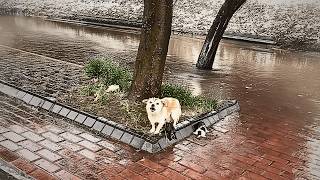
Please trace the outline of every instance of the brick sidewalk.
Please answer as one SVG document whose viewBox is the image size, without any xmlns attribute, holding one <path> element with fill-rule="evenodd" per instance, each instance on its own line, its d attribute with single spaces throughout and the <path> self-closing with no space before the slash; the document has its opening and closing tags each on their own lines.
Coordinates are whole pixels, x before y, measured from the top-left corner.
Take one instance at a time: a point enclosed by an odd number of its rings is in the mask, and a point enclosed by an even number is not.
<svg viewBox="0 0 320 180">
<path fill-rule="evenodd" d="M 256 118 L 243 115 L 250 123 L 243 125 L 239 124 L 237 115 L 232 116 L 215 126 L 215 131 L 211 130 L 208 138 L 199 140 L 192 137 L 178 144 L 164 152 L 154 155 L 136 151 L 128 146 L 114 142 L 107 138 L 98 137 L 93 134 L 73 125 L 67 123 L 63 120 L 31 108 L 3 95 L 0 95 L 0 157 L 36 179 L 142 179 L 275 179 L 320 179 L 320 157 L 316 150 L 319 150 L 319 146 L 306 146 L 300 143 L 308 141 L 291 133 L 289 128 L 285 131 L 265 127 L 260 121 L 252 121 Z M 246 128 L 242 127 L 236 129 L 232 126 L 248 126 L 249 131 L 238 131 Z M 307 161 L 302 155 L 312 157 L 313 161 Z M 310 141 L 316 143 L 320 140 Z"/>
</svg>

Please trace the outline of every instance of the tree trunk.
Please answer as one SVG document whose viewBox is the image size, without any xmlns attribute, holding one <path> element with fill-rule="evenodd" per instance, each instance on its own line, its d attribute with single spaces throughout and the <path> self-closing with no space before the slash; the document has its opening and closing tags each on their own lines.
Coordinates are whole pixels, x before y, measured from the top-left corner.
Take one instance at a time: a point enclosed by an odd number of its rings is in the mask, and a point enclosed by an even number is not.
<svg viewBox="0 0 320 180">
<path fill-rule="evenodd" d="M 172 15 L 172 8 L 173 0 L 144 0 L 143 24 L 141 29 L 140 42 L 137 56 L 135 64 L 135 68 L 134 77 L 129 95 L 129 99 L 134 100 L 141 100 L 146 98 L 155 97 L 159 95 L 162 82 L 164 69 L 168 48 L 169 41 L 171 33 Z"/>
<path fill-rule="evenodd" d="M 211 70 L 213 65 L 216 52 L 219 44 L 230 20 L 235 12 L 240 8 L 242 4 L 244 4 L 246 0 L 226 0 L 220 9 L 212 25 L 209 30 L 197 61 L 196 67 L 199 69 Z"/>
</svg>

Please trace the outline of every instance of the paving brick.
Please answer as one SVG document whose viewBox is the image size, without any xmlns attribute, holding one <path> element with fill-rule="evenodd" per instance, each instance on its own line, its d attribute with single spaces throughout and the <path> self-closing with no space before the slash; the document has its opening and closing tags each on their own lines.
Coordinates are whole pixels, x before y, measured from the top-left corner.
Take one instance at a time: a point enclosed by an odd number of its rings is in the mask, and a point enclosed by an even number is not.
<svg viewBox="0 0 320 180">
<path fill-rule="evenodd" d="M 102 149 L 101 147 L 89 141 L 85 140 L 78 142 L 79 145 L 81 145 L 90 150 L 96 152 Z"/>
<path fill-rule="evenodd" d="M 46 132 L 41 135 L 46 138 L 47 138 L 56 143 L 63 141 L 64 139 L 56 134 L 55 134 L 51 132 Z"/>
<path fill-rule="evenodd" d="M 113 143 L 110 143 L 106 141 L 102 141 L 98 143 L 101 147 L 102 146 L 107 149 L 113 152 L 119 151 L 121 148 Z"/>
<path fill-rule="evenodd" d="M 200 173 L 204 173 L 206 170 L 207 169 L 203 167 L 190 161 L 185 160 L 181 160 L 180 162 L 179 160 L 179 164 L 180 164 L 188 168 Z"/>
<path fill-rule="evenodd" d="M 67 116 L 67 118 L 71 120 L 75 120 L 75 119 L 78 115 L 79 113 L 76 112 L 71 110 Z"/>
<path fill-rule="evenodd" d="M 74 143 L 67 141 L 62 141 L 64 142 L 60 142 L 59 145 L 61 145 L 63 147 L 72 151 L 78 151 L 82 149 L 83 149 L 83 147 Z"/>
<path fill-rule="evenodd" d="M 6 132 L 10 131 L 8 128 L 1 126 L 0 127 L 0 134 Z"/>
<path fill-rule="evenodd" d="M 59 135 L 63 136 L 62 137 L 72 142 L 76 142 L 75 143 L 82 141 L 80 140 L 84 140 L 82 138 L 76 135 L 72 134 L 68 132 L 66 132 Z"/>
<path fill-rule="evenodd" d="M 92 128 L 93 129 L 100 132 L 101 130 L 102 132 L 103 127 L 104 129 L 105 124 L 101 122 L 97 121 L 96 121 Z"/>
<path fill-rule="evenodd" d="M 45 147 L 53 151 L 57 151 L 61 149 L 62 149 L 62 147 L 58 145 L 58 144 L 48 140 L 44 140 L 38 143 Z"/>
<path fill-rule="evenodd" d="M 35 143 L 29 140 L 24 140 L 26 141 L 19 142 L 18 144 L 23 147 L 29 150 L 34 152 L 39 150 L 43 148 L 42 147 Z"/>
<path fill-rule="evenodd" d="M 78 115 L 75 120 L 77 122 L 82 124 L 85 120 L 85 119 L 88 117 L 82 114 L 78 114 Z"/>
<path fill-rule="evenodd" d="M 144 158 L 139 161 L 137 162 L 140 164 L 157 172 L 161 172 L 166 168 L 160 164 L 154 162 L 148 159 Z"/>
<path fill-rule="evenodd" d="M 16 133 L 12 132 L 8 132 L 1 134 L 6 138 L 14 142 L 18 142 L 26 139 L 22 136 Z"/>
<path fill-rule="evenodd" d="M 65 132 L 65 130 L 61 128 L 54 125 L 48 125 L 44 127 L 46 128 L 44 129 L 46 129 L 56 134 L 57 136 L 57 134 L 61 134 L 61 133 Z"/>
<path fill-rule="evenodd" d="M 0 145 L 12 151 L 15 151 L 21 148 L 15 143 L 9 140 L 4 140 L 6 141 L 2 141 L 1 140 Z"/>
<path fill-rule="evenodd" d="M 139 174 L 132 171 L 128 169 L 124 169 L 126 170 L 122 171 L 120 175 L 125 178 L 128 178 L 129 177 L 134 180 L 145 180 L 145 178 Z"/>
<path fill-rule="evenodd" d="M 10 129 L 15 132 L 19 134 L 23 133 L 24 132 L 28 130 L 18 125 L 10 125 L 9 128 Z"/>
<path fill-rule="evenodd" d="M 14 154 L 11 150 L 3 149 L 5 148 L 0 148 L 0 158 L 8 162 L 11 162 L 17 159 L 19 159 L 19 157 L 15 152 Z"/>
<path fill-rule="evenodd" d="M 28 162 L 24 160 L 19 158 L 19 159 L 14 160 L 12 163 L 14 166 L 26 173 L 29 173 L 35 170 L 36 168 L 35 166 Z"/>
<path fill-rule="evenodd" d="M 93 152 L 89 150 L 85 149 L 84 149 L 80 151 L 79 150 L 79 154 L 83 155 L 85 157 L 92 160 L 96 160 L 97 155 Z"/>
<path fill-rule="evenodd" d="M 43 159 L 44 158 L 52 162 L 55 161 L 56 161 L 62 158 L 61 156 L 57 154 L 46 149 L 43 149 L 37 152 Z"/>
<path fill-rule="evenodd" d="M 76 176 L 64 170 L 61 170 L 57 172 L 56 171 L 55 176 L 56 176 L 61 179 L 64 180 L 79 180 L 81 179 Z"/>
<path fill-rule="evenodd" d="M 209 180 L 211 178 L 206 177 L 203 175 L 191 169 L 187 169 L 187 170 L 183 172 L 184 175 L 191 178 L 192 179 L 196 179 L 207 180 L 205 179 Z"/>
<path fill-rule="evenodd" d="M 161 174 L 169 179 L 178 180 L 183 180 L 188 179 L 187 177 L 183 175 L 178 172 L 168 168 L 164 170 Z"/>
<path fill-rule="evenodd" d="M 101 139 L 93 136 L 93 135 L 87 133 L 83 133 L 78 136 L 80 136 L 85 139 L 92 142 L 97 142 L 101 141 Z"/>
<path fill-rule="evenodd" d="M 30 140 L 35 141 L 33 142 L 38 142 L 44 139 L 44 138 L 39 135 L 34 133 L 30 131 L 28 131 L 21 134 L 21 135 L 29 139 Z"/>
<path fill-rule="evenodd" d="M 140 174 L 143 175 L 145 177 L 147 178 L 145 179 L 150 179 L 163 180 L 167 180 L 168 178 L 164 176 L 159 173 L 153 171 L 153 170 L 146 168 L 148 169 L 146 169 Z"/>
<path fill-rule="evenodd" d="M 266 180 L 268 179 L 260 175 L 249 171 L 245 171 L 242 175 L 242 177 L 250 179 L 259 180 Z"/>
<path fill-rule="evenodd" d="M 29 161 L 34 161 L 38 159 L 41 159 L 39 158 L 41 157 L 36 154 L 26 149 L 20 149 L 22 150 L 18 150 L 17 153 L 18 154 L 22 157 L 28 160 Z"/>
<path fill-rule="evenodd" d="M 68 133 L 69 132 L 75 135 L 79 135 L 80 134 L 84 132 L 80 129 L 73 127 L 75 128 L 69 127 L 68 129 Z"/>
<path fill-rule="evenodd" d="M 33 163 L 45 170 L 51 173 L 59 170 L 60 168 L 60 167 L 48 161 L 43 159 L 40 159 L 36 161 Z"/>
<path fill-rule="evenodd" d="M 46 172 L 40 169 L 36 169 L 36 170 L 30 173 L 29 175 L 38 180 L 56 180 L 58 179 L 52 176 Z"/>
</svg>

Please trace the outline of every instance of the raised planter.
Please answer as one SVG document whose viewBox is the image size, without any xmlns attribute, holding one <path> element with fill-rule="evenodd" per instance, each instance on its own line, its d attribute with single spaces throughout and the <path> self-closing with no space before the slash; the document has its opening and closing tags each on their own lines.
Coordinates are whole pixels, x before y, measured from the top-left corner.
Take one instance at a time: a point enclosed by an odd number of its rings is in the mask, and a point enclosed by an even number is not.
<svg viewBox="0 0 320 180">
<path fill-rule="evenodd" d="M 164 134 L 161 136 L 152 136 L 152 137 L 135 132 L 135 130 L 128 128 L 118 123 L 102 117 L 98 117 L 62 104 L 28 91 L 26 91 L 0 80 L 0 92 L 12 97 L 19 99 L 29 105 L 40 108 L 68 119 L 74 122 L 82 125 L 104 135 L 132 146 L 138 149 L 144 150 L 151 153 L 155 153 L 160 151 L 171 145 L 176 143 L 191 135 L 194 131 L 194 127 L 197 123 L 202 122 L 208 127 L 223 119 L 228 115 L 240 110 L 238 102 L 234 100 L 230 101 L 225 101 L 219 104 L 216 111 L 209 112 L 196 117 L 181 122 L 177 124 L 176 135 L 177 138 L 170 141 L 166 138 Z"/>
</svg>

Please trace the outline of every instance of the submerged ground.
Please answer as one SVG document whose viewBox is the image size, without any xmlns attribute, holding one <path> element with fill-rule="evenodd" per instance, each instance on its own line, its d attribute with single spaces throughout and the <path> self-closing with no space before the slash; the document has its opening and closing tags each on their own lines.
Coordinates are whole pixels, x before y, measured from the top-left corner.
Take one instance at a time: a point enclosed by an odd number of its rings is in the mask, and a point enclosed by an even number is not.
<svg viewBox="0 0 320 180">
<path fill-rule="evenodd" d="M 276 49 L 265 46 L 232 41 L 223 41 L 219 49 L 213 71 L 199 71 L 194 66 L 203 40 L 176 36 L 171 39 L 166 71 L 166 80 L 188 84 L 196 94 L 202 94 L 222 99 L 227 98 L 240 100 L 241 113 L 232 116 L 217 125 L 229 132 L 212 131 L 208 138 L 199 141 L 192 137 L 170 149 L 155 156 L 137 152 L 130 148 L 105 139 L 93 139 L 81 130 L 70 125 L 63 126 L 52 120 L 57 118 L 41 114 L 42 120 L 38 118 L 38 112 L 26 108 L 1 95 L 0 102 L 1 125 L 12 133 L 0 131 L 0 154 L 2 158 L 15 164 L 29 164 L 23 151 L 11 147 L 17 144 L 21 147 L 27 147 L 29 136 L 24 133 L 26 131 L 35 133 L 41 137 L 37 144 L 40 149 L 32 150 L 37 158 L 31 160 L 32 168 L 26 170 L 32 175 L 42 174 L 56 176 L 70 173 L 86 179 L 96 179 L 108 176 L 123 178 L 130 176 L 140 178 L 162 177 L 199 178 L 235 179 L 240 177 L 284 179 L 302 178 L 309 179 L 320 179 L 320 148 L 319 144 L 320 132 L 320 77 L 319 79 L 320 55 L 316 53 L 300 53 Z M 101 55 L 111 57 L 116 61 L 126 66 L 132 66 L 134 61 L 138 45 L 138 34 L 109 29 L 97 29 L 44 21 L 40 19 L 16 17 L 0 17 L 0 79 L 46 96 L 58 97 L 69 92 L 83 80 L 82 67 L 90 57 Z M 49 149 L 58 156 L 50 160 L 41 150 Z M 66 132 L 74 134 L 77 140 L 70 140 L 65 134 Z M 18 131 L 14 125 L 25 126 L 26 130 Z M 55 143 L 51 146 L 43 145 L 43 140 Z M 88 141 L 97 141 L 94 147 Z M 17 133 L 25 137 L 16 139 Z M 79 148 L 69 151 L 71 146 Z M 55 141 L 53 136 L 59 139 Z"/>
</svg>

